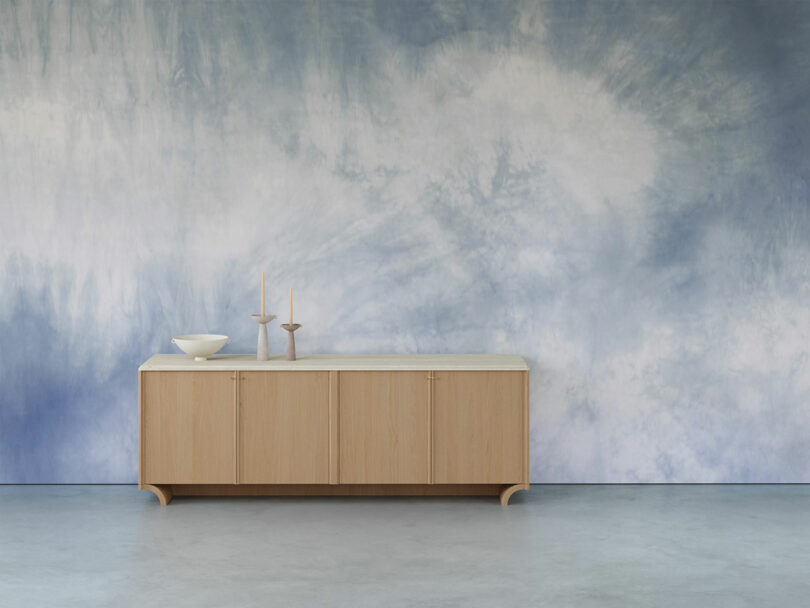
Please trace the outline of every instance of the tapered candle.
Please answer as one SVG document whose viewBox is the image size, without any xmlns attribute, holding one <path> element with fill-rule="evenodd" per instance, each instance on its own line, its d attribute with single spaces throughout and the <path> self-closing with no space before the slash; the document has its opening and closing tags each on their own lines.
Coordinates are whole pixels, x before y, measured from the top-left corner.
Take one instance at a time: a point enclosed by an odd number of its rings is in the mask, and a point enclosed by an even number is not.
<svg viewBox="0 0 810 608">
<path fill-rule="evenodd" d="M 261 315 L 265 317 L 265 274 L 266 273 L 262 272 L 261 281 Z"/>
<path fill-rule="evenodd" d="M 289 309 L 290 317 L 289 324 L 292 325 L 293 323 L 293 291 L 291 287 L 290 286 L 289 293 Z"/>
</svg>

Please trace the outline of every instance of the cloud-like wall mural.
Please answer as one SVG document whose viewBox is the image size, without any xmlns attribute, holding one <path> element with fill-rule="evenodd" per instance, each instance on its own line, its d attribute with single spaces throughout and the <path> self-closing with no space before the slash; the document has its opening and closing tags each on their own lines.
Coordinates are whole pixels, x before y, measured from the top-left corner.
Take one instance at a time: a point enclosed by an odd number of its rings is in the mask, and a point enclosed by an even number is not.
<svg viewBox="0 0 810 608">
<path fill-rule="evenodd" d="M 173 334 L 210 331 L 231 335 L 230 353 L 254 350 L 259 272 L 268 271 L 270 310 L 285 306 L 287 286 L 295 286 L 298 352 L 497 352 L 522 354 L 531 365 L 532 482 L 810 482 L 810 35 L 810 4 L 785 2 L 359 2 L 0 2 L 0 482 L 134 482 L 137 477 L 137 366 L 154 352 L 171 352 Z M 285 334 L 271 327 L 271 349 L 283 352 Z"/>
</svg>

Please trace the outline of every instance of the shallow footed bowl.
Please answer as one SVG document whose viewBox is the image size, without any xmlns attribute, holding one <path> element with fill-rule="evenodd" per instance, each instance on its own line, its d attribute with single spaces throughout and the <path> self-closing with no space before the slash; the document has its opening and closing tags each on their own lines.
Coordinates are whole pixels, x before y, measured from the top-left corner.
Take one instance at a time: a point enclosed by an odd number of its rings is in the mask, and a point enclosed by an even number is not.
<svg viewBox="0 0 810 608">
<path fill-rule="evenodd" d="M 217 352 L 229 342 L 229 337 L 224 335 L 212 334 L 191 334 L 176 336 L 172 339 L 173 343 L 186 353 L 193 356 L 196 361 L 203 361 L 209 356 Z"/>
</svg>

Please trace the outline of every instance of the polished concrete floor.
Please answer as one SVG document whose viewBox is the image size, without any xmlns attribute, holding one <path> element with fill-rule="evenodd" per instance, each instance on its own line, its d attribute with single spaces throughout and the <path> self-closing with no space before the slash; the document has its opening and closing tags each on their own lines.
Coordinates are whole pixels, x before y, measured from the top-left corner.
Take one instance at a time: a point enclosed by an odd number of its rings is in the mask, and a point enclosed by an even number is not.
<svg viewBox="0 0 810 608">
<path fill-rule="evenodd" d="M 533 486 L 531 491 L 516 494 L 510 507 L 502 508 L 494 498 L 305 498 L 177 498 L 163 509 L 152 494 L 129 486 L 0 486 L 0 606 L 336 606 L 572 606 L 797 607 L 810 605 L 810 486 Z"/>
</svg>

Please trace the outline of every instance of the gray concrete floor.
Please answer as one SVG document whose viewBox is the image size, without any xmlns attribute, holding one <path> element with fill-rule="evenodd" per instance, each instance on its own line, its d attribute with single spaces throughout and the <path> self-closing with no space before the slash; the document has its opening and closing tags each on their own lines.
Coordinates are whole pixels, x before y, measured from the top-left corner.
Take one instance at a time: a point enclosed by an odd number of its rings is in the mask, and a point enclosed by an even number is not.
<svg viewBox="0 0 810 608">
<path fill-rule="evenodd" d="M 152 494 L 129 486 L 0 486 L 0 606 L 302 606 L 581 606 L 796 607 L 810 605 L 810 486 L 533 486 L 532 491 L 516 494 L 510 507 L 502 508 L 494 498 L 295 498 L 177 498 L 163 509 Z"/>
</svg>

